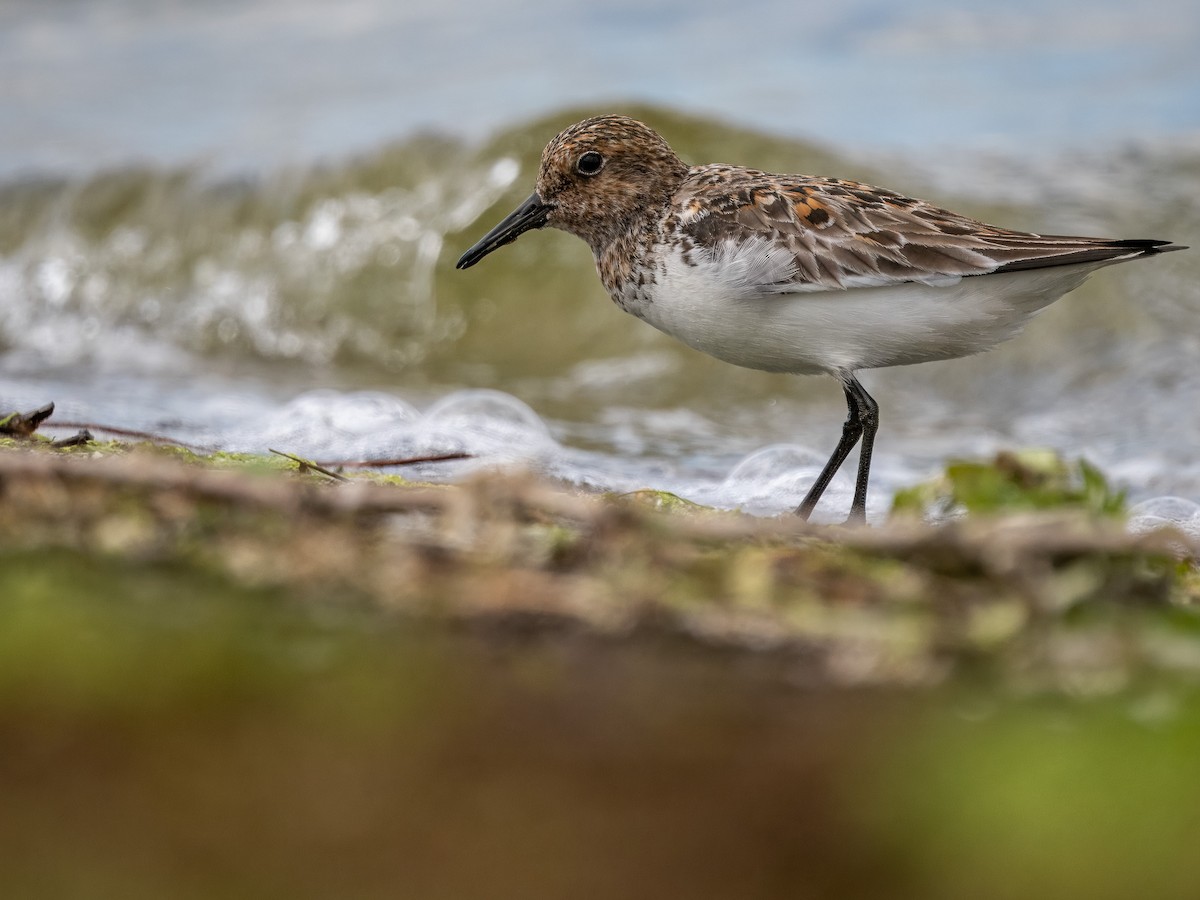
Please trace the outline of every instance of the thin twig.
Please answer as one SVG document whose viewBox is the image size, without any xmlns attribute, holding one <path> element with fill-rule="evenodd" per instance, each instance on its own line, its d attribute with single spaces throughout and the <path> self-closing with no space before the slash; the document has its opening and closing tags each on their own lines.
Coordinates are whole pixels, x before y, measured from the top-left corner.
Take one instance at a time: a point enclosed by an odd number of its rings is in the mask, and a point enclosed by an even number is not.
<svg viewBox="0 0 1200 900">
<path fill-rule="evenodd" d="M 46 427 L 55 428 L 75 428 L 108 433 L 121 436 L 141 439 L 156 443 L 180 446 L 190 450 L 202 452 L 213 452 L 214 448 L 190 443 L 171 437 L 143 431 L 96 423 L 67 421 L 61 422 L 47 423 Z"/>
<path fill-rule="evenodd" d="M 366 468 L 400 466 L 474 458 L 473 454 L 462 452 L 448 453 L 414 457 L 383 459 L 321 461 L 320 465 L 331 467 Z"/>
<path fill-rule="evenodd" d="M 297 463 L 300 467 L 300 471 L 302 474 L 310 470 L 314 471 L 340 482 L 346 482 L 350 480 L 344 476 L 325 467 L 321 464 L 292 454 L 270 448 L 268 448 L 269 452 L 289 459 Z"/>
</svg>

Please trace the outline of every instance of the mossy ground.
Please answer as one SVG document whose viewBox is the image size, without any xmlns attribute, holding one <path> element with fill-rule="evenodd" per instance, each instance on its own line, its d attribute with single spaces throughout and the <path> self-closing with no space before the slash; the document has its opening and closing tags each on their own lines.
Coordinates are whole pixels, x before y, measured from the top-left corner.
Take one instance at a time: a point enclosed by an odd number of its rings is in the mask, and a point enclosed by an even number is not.
<svg viewBox="0 0 1200 900">
<path fill-rule="evenodd" d="M 280 457 L 206 460 L 187 453 L 118 446 L 0 451 L 0 883 L 11 897 L 665 897 L 1190 897 L 1198 880 L 1195 759 L 1200 757 L 1200 583 L 1178 535 L 1126 536 L 1094 474 L 1031 457 L 954 470 L 921 495 L 923 505 L 973 507 L 988 482 L 1009 501 L 935 527 L 905 516 L 881 528 L 854 530 L 748 519 L 645 497 L 596 499 L 520 477 L 482 479 L 453 488 L 330 479 Z"/>
</svg>

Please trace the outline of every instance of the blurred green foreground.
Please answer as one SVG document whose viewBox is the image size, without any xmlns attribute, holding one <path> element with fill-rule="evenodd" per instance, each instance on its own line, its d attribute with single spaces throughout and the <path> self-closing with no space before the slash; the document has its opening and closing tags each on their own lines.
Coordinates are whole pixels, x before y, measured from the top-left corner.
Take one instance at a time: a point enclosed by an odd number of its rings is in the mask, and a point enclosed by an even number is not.
<svg viewBox="0 0 1200 900">
<path fill-rule="evenodd" d="M 77 459 L 61 454 L 0 451 L 0 896 L 7 898 L 384 898 L 817 898 L 1194 898 L 1200 881 L 1200 630 L 1195 572 L 1172 559 L 1169 541 L 1130 539 L 1076 510 L 1048 524 L 1044 513 L 935 528 L 902 522 L 860 533 L 657 508 L 662 500 L 580 498 L 530 483 L 487 480 L 452 490 L 362 482 L 339 486 L 269 470 L 280 462 L 217 470 L 153 453 Z"/>
</svg>

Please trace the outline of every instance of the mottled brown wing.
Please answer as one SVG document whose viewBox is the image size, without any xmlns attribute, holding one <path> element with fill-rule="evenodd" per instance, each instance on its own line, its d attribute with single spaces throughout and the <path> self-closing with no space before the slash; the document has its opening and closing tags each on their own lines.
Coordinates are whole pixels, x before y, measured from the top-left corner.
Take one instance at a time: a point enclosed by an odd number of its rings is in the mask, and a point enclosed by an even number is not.
<svg viewBox="0 0 1200 900">
<path fill-rule="evenodd" d="M 765 239 L 787 249 L 795 260 L 794 275 L 786 282 L 766 287 L 781 291 L 848 288 L 911 281 L 934 282 L 950 277 L 1120 259 L 1168 249 L 1168 241 L 1107 239 L 1032 234 L 995 227 L 901 194 L 855 182 L 834 179 L 774 175 L 726 166 L 708 166 L 693 170 L 686 188 L 692 195 L 678 211 L 678 230 L 697 247 L 714 249 L 726 240 Z"/>
</svg>

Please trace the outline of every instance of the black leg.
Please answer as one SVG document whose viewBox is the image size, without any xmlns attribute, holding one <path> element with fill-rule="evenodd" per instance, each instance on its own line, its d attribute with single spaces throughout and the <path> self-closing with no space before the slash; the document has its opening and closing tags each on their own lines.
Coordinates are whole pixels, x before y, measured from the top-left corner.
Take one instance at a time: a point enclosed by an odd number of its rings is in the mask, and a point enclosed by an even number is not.
<svg viewBox="0 0 1200 900">
<path fill-rule="evenodd" d="M 858 399 L 851 391 L 848 384 L 844 384 L 844 391 L 848 409 L 848 416 L 843 426 L 842 436 L 835 450 L 798 508 L 796 514 L 807 520 L 823 494 L 832 478 L 841 466 L 863 433 Z"/>
<path fill-rule="evenodd" d="M 847 393 L 854 393 L 858 402 L 859 421 L 862 431 L 862 439 L 855 491 L 848 523 L 865 523 L 866 499 L 874 440 L 879 425 L 878 405 L 857 380 L 851 374 L 846 384 Z"/>
<path fill-rule="evenodd" d="M 861 437 L 863 441 L 859 464 L 855 493 L 848 522 L 860 523 L 865 521 L 865 504 L 871 456 L 874 439 L 878 426 L 878 405 L 851 373 L 842 377 L 848 409 L 848 414 L 839 443 L 795 513 L 807 520 L 834 476 Z"/>
</svg>

